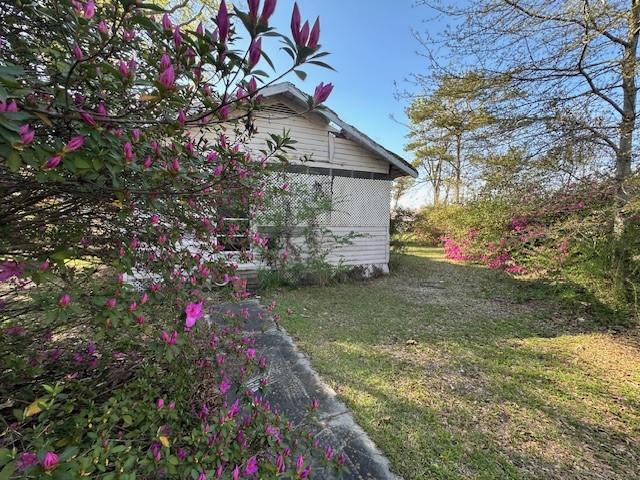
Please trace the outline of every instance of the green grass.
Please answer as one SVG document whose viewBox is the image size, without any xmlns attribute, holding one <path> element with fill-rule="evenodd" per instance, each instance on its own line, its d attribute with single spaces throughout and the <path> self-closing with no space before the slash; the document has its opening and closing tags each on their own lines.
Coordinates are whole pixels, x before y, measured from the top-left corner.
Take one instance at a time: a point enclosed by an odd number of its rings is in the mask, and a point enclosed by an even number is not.
<svg viewBox="0 0 640 480">
<path fill-rule="evenodd" d="M 390 459 L 396 472 L 408 479 L 565 479 L 640 478 L 640 343 L 635 332 L 613 334 L 604 330 L 590 318 L 591 305 L 563 303 L 538 284 L 521 283 L 499 272 L 443 261 L 440 249 L 412 248 L 407 254 L 394 257 L 391 276 L 368 282 L 270 292 L 270 296 L 278 300 L 285 327 L 309 355 L 314 366 L 353 412 L 357 420 Z M 289 306 L 294 314 L 284 314 Z"/>
</svg>

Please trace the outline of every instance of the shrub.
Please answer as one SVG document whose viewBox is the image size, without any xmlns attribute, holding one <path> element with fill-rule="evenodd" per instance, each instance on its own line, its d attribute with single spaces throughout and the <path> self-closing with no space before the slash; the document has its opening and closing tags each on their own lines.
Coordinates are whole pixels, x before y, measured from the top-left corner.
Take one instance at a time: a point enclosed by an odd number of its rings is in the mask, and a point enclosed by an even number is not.
<svg viewBox="0 0 640 480">
<path fill-rule="evenodd" d="M 265 370 L 265 360 L 257 357 L 252 338 L 241 333 L 242 316 L 214 324 L 204 320 L 212 298 L 245 298 L 235 263 L 251 258 L 251 246 L 264 244 L 264 237 L 229 217 L 240 209 L 254 216 L 263 198 L 275 193 L 266 189 L 271 164 L 283 158 L 293 142 L 285 135 L 273 135 L 257 159 L 244 149 L 251 112 L 260 106 L 260 92 L 270 81 L 256 65 L 261 58 L 271 63 L 261 46 L 263 36 L 279 37 L 294 61 L 285 74 L 324 54 L 318 49 L 318 28 L 307 38 L 301 37 L 297 7 L 292 23 L 294 42 L 267 25 L 276 2 L 250 2 L 250 12 L 228 11 L 223 1 L 215 17 L 216 29 L 202 24 L 181 26 L 154 3 L 51 0 L 0 1 L 0 178 L 0 344 L 3 435 L 0 441 L 0 478 L 240 478 L 307 478 L 312 454 L 332 464 L 344 458 L 314 451 L 310 437 L 273 411 L 261 391 L 245 391 L 245 380 Z M 223 252 L 228 238 L 239 238 L 234 258 Z M 251 39 L 247 53 L 238 49 L 241 27 Z M 324 85 L 308 108 L 315 108 L 331 91 Z"/>
<path fill-rule="evenodd" d="M 438 208 L 425 208 L 419 212 L 413 229 L 415 237 L 431 237 L 434 231 L 442 232 L 441 238 L 446 257 L 452 260 L 478 263 L 516 275 L 525 275 L 549 279 L 583 292 L 583 297 L 591 297 L 594 303 L 600 303 L 623 314 L 637 314 L 637 292 L 640 279 L 638 262 L 640 246 L 638 205 L 632 202 L 627 209 L 631 227 L 624 242 L 631 254 L 631 266 L 627 280 L 629 294 L 616 288 L 612 272 L 612 254 L 614 246 L 611 225 L 615 204 L 613 188 L 606 182 L 587 179 L 579 183 L 551 192 L 516 199 L 494 198 L 482 198 L 464 205 L 455 205 Z"/>
</svg>

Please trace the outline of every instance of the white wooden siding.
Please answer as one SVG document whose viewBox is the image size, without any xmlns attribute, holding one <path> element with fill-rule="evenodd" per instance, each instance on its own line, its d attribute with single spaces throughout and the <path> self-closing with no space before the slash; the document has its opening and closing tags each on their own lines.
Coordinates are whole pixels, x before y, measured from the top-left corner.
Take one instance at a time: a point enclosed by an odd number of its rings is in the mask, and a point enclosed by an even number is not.
<svg viewBox="0 0 640 480">
<path fill-rule="evenodd" d="M 304 157 L 308 156 L 310 160 L 306 162 L 307 166 L 326 168 L 335 168 L 380 173 L 389 173 L 389 165 L 386 161 L 378 157 L 356 143 L 350 140 L 342 138 L 334 138 L 335 149 L 332 161 L 329 156 L 329 135 L 338 133 L 324 122 L 312 115 L 285 114 L 287 106 L 292 112 L 294 107 L 281 101 L 266 103 L 267 110 L 257 112 L 254 124 L 258 131 L 248 143 L 247 148 L 254 152 L 265 148 L 265 141 L 270 133 L 280 134 L 285 130 L 289 130 L 291 138 L 298 142 L 295 146 L 296 150 L 288 157 L 292 164 L 299 164 Z M 270 106 L 275 107 L 278 111 L 269 111 Z"/>
</svg>

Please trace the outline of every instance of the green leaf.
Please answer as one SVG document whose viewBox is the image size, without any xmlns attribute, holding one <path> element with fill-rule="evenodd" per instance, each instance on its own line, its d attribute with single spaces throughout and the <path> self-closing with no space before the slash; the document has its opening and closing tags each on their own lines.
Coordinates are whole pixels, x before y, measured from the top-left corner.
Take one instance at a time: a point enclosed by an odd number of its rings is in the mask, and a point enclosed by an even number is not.
<svg viewBox="0 0 640 480">
<path fill-rule="evenodd" d="M 8 480 L 13 474 L 15 470 L 15 460 L 14 462 L 8 463 L 0 472 L 0 480 Z"/>
<path fill-rule="evenodd" d="M 74 447 L 69 447 L 63 451 L 63 452 L 59 457 L 60 462 L 65 462 L 78 454 L 79 450 L 80 449 L 76 446 L 72 446 Z"/>
<path fill-rule="evenodd" d="M 307 77 L 307 73 L 303 71 L 299 70 L 294 70 L 294 73 L 301 79 L 299 80 L 305 81 Z"/>
<path fill-rule="evenodd" d="M 13 150 L 7 159 L 7 165 L 10 170 L 11 171 L 15 173 L 19 170 L 22 163 L 22 160 L 20 155 L 18 151 L 17 150 Z"/>
<path fill-rule="evenodd" d="M 324 68 L 329 69 L 333 71 L 336 71 L 333 67 L 324 62 L 315 60 L 310 60 L 306 63 L 312 64 L 323 67 Z"/>
</svg>

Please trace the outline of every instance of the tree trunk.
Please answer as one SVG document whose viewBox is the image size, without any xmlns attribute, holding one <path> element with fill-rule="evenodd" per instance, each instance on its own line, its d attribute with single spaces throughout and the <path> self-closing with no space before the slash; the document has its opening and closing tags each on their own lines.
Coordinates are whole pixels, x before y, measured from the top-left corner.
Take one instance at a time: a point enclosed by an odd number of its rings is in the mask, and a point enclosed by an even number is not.
<svg viewBox="0 0 640 480">
<path fill-rule="evenodd" d="M 455 203 L 458 204 L 461 202 L 461 149 L 462 139 L 459 133 L 456 137 L 456 159 L 454 169 L 454 173 L 455 177 L 454 182 L 454 189 Z"/>
<path fill-rule="evenodd" d="M 621 64 L 623 97 L 623 112 L 620 124 L 620 135 L 616 160 L 616 205 L 613 224 L 614 246 L 613 272 L 617 290 L 628 295 L 630 287 L 626 284 L 630 265 L 630 253 L 626 244 L 627 220 L 624 209 L 630 199 L 627 189 L 627 181 L 631 174 L 631 164 L 633 156 L 633 135 L 637 118 L 636 101 L 637 97 L 636 84 L 637 53 L 640 24 L 640 0 L 631 0 L 631 8 L 629 14 L 629 33 Z"/>
</svg>

